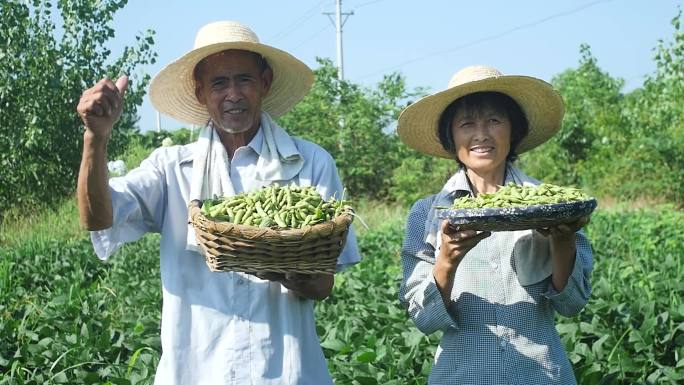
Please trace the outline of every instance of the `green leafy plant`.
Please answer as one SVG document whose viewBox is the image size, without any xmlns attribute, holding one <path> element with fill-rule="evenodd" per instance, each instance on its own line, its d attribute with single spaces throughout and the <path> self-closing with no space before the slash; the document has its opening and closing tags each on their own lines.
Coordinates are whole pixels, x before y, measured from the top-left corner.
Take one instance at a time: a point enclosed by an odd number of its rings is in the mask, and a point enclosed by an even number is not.
<svg viewBox="0 0 684 385">
<path fill-rule="evenodd" d="M 291 134 L 308 139 L 322 146 L 332 155 L 336 162 L 344 184 L 353 196 L 364 196 L 372 198 L 388 198 L 391 177 L 394 169 L 401 163 L 400 141 L 394 131 L 393 125 L 406 100 L 419 94 L 420 90 L 411 92 L 406 90 L 404 78 L 398 74 L 388 75 L 373 89 L 367 89 L 347 81 L 339 81 L 335 67 L 329 59 L 318 59 L 320 67 L 315 70 L 316 80 L 310 93 L 288 113 L 279 119 L 279 123 Z"/>
</svg>

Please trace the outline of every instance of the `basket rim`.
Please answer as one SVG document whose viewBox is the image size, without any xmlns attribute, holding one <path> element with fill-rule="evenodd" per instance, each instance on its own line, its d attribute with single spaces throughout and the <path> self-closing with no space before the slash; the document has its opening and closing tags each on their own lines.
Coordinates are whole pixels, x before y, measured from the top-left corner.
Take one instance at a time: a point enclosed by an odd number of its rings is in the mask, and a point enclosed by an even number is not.
<svg viewBox="0 0 684 385">
<path fill-rule="evenodd" d="M 307 233 L 329 230 L 331 226 L 337 226 L 339 225 L 350 226 L 353 221 L 353 214 L 354 210 L 351 207 L 347 210 L 333 219 L 315 224 L 296 229 L 288 228 L 282 229 L 266 227 L 262 228 L 258 226 L 251 226 L 225 221 L 211 219 L 202 212 L 200 206 L 202 202 L 199 200 L 193 200 L 188 204 L 189 212 L 189 218 L 188 222 L 195 227 L 202 226 L 205 231 L 211 232 L 216 229 L 218 233 L 226 232 L 218 230 L 217 227 L 224 226 L 228 226 L 240 232 L 247 231 L 253 231 L 257 228 L 260 233 L 259 236 L 276 237 L 286 237 L 295 236 Z"/>
</svg>

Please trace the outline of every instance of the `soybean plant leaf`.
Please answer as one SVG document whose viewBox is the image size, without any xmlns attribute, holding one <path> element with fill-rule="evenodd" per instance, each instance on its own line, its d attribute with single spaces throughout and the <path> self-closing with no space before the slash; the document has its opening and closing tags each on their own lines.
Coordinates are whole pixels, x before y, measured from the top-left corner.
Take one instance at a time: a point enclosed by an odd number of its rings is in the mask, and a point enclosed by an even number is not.
<svg viewBox="0 0 684 385">
<path fill-rule="evenodd" d="M 66 336 L 66 341 L 70 344 L 76 344 L 77 340 L 77 336 L 74 334 L 70 334 Z"/>
<path fill-rule="evenodd" d="M 69 380 L 64 372 L 60 372 L 53 376 L 53 381 L 56 383 L 68 383 Z"/>
<path fill-rule="evenodd" d="M 604 336 L 598 339 L 592 346 L 592 351 L 596 356 L 601 357 L 604 355 L 603 345 L 610 336 L 611 335 L 604 335 Z"/>
<path fill-rule="evenodd" d="M 145 329 L 143 324 L 139 321 L 138 321 L 135 326 L 133 330 L 134 333 L 137 334 L 142 334 L 142 333 L 144 330 Z"/>
<path fill-rule="evenodd" d="M 84 340 L 88 340 L 89 338 L 89 333 L 88 326 L 84 323 L 83 322 L 81 329 L 81 336 L 83 339 Z"/>
<path fill-rule="evenodd" d="M 422 340 L 425 336 L 423 333 L 416 329 L 413 329 L 409 332 L 402 333 L 402 335 L 406 338 L 406 342 L 408 346 L 413 347 L 418 346 Z"/>
<path fill-rule="evenodd" d="M 376 358 L 376 353 L 371 351 L 366 351 L 357 356 L 357 361 L 367 363 L 373 362 Z"/>
<path fill-rule="evenodd" d="M 335 351 L 340 351 L 344 349 L 345 348 L 345 344 L 341 341 L 337 339 L 327 339 L 321 343 L 321 347 Z"/>
<path fill-rule="evenodd" d="M 54 340 L 50 337 L 48 337 L 41 339 L 38 343 L 38 345 L 45 347 L 51 345 Z"/>
<path fill-rule="evenodd" d="M 662 373 L 661 369 L 657 369 L 647 377 L 647 381 L 650 383 L 658 383 L 658 380 L 662 377 Z"/>
<path fill-rule="evenodd" d="M 611 373 L 606 375 L 602 378 L 598 384 L 599 385 L 610 385 L 614 383 L 616 378 L 618 377 L 619 373 L 615 372 L 616 373 Z"/>
<path fill-rule="evenodd" d="M 377 385 L 378 383 L 376 379 L 372 377 L 364 376 L 357 376 L 359 377 L 355 377 L 355 380 L 359 382 L 362 385 Z"/>
<path fill-rule="evenodd" d="M 577 333 L 578 328 L 577 324 L 573 323 L 564 323 L 556 325 L 556 329 L 557 329 L 559 334 L 562 335 L 568 334 L 567 335 L 573 336 Z"/>
</svg>

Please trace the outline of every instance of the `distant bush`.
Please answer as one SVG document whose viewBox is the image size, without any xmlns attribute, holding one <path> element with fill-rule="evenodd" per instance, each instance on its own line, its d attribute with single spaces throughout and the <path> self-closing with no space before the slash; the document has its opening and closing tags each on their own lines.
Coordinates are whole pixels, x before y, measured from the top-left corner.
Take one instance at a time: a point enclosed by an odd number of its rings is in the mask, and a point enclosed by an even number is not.
<svg viewBox="0 0 684 385">
<path fill-rule="evenodd" d="M 398 74 L 387 75 L 374 88 L 370 89 L 348 81 L 340 81 L 337 77 L 337 71 L 330 60 L 319 59 L 320 66 L 315 70 L 316 78 L 311 91 L 304 99 L 278 121 L 290 134 L 308 139 L 320 145 L 330 153 L 335 160 L 342 180 L 351 195 L 358 197 L 362 196 L 377 199 L 394 199 L 388 191 L 392 185 L 391 179 L 393 171 L 401 164 L 405 152 L 400 148 L 401 144 L 394 130 L 397 117 L 407 100 L 420 94 L 421 90 L 410 91 L 406 89 L 404 78 Z"/>
<path fill-rule="evenodd" d="M 672 42 L 660 42 L 655 51 L 656 72 L 648 76 L 643 87 L 626 94 L 620 92 L 625 81 L 611 77 L 600 69 L 588 46 L 584 44 L 580 50 L 582 57 L 578 68 L 568 70 L 557 76 L 552 81 L 563 96 L 566 104 L 566 114 L 560 132 L 547 143 L 521 157 L 521 166 L 531 175 L 549 182 L 582 186 L 600 196 L 618 197 L 623 200 L 640 199 L 651 202 L 673 202 L 680 207 L 684 206 L 684 102 L 684 30 L 681 25 L 682 16 L 680 11 L 672 21 L 674 32 Z"/>
<path fill-rule="evenodd" d="M 194 134 L 188 129 L 183 128 L 172 131 L 166 131 L 160 132 L 152 131 L 148 131 L 144 133 L 138 133 L 131 135 L 130 142 L 126 150 L 120 157 L 125 163 L 129 170 L 139 166 L 142 160 L 148 157 L 153 150 L 163 145 L 163 139 L 170 138 L 174 145 L 181 145 L 188 144 L 191 140 L 196 140 L 198 133 L 196 128 Z"/>
<path fill-rule="evenodd" d="M 151 50 L 153 40 L 151 30 L 137 37 L 137 44 L 133 48 L 125 47 L 120 57 L 114 59 L 106 47 L 115 32 L 109 25 L 115 14 L 127 2 L 108 0 L 95 2 L 81 1 L 60 1 L 52 3 L 45 0 L 28 1 L 3 1 L 0 10 L 0 107 L 0 166 L 2 170 L 0 189 L 0 218 L 9 206 L 19 206 L 27 209 L 36 204 L 49 204 L 60 201 L 74 191 L 82 152 L 83 125 L 75 109 L 83 91 L 107 75 L 113 79 L 124 73 L 132 74 L 138 66 L 154 62 L 156 56 Z M 116 126 L 109 144 L 109 155 L 117 157 L 127 145 L 130 133 L 135 131 L 136 111 L 142 100 L 149 76 L 134 76 L 126 95 L 126 106 L 124 114 Z M 56 23 L 61 27 L 57 33 Z"/>
<path fill-rule="evenodd" d="M 455 160 L 432 157 L 416 153 L 403 158 L 401 164 L 393 170 L 391 180 L 390 194 L 394 200 L 410 207 L 412 203 L 421 198 L 439 192 L 445 183 L 454 172 L 458 169 L 458 165 Z"/>
</svg>

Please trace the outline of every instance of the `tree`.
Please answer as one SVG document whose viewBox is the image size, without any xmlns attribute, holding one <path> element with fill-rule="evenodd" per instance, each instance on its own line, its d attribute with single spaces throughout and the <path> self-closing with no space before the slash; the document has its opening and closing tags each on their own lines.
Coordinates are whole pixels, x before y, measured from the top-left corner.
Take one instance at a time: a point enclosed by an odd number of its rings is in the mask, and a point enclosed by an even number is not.
<svg viewBox="0 0 684 385">
<path fill-rule="evenodd" d="M 640 191 L 647 190 L 655 200 L 662 200 L 674 202 L 680 205 L 684 204 L 684 103 L 684 30 L 682 26 L 682 12 L 680 8 L 671 23 L 674 29 L 671 42 L 660 40 L 653 52 L 657 71 L 646 78 L 643 89 L 637 90 L 626 98 L 625 113 L 629 118 L 633 140 L 625 155 L 635 160 L 632 164 L 635 177 L 641 184 Z M 629 196 L 637 195 L 629 190 Z"/>
<path fill-rule="evenodd" d="M 532 175 L 549 182 L 580 185 L 598 196 L 617 198 L 622 201 L 639 199 L 651 203 L 673 202 L 679 205 L 684 204 L 684 103 L 684 40 L 681 9 L 672 20 L 674 30 L 672 42 L 660 41 L 655 49 L 656 71 L 646 77 L 643 87 L 626 94 L 620 92 L 624 82 L 601 70 L 586 44 L 580 47 L 581 58 L 578 69 L 569 69 L 554 78 L 552 82 L 564 98 L 566 111 L 562 127 L 559 133 L 547 143 L 521 157 L 522 167 Z"/>
<path fill-rule="evenodd" d="M 127 143 L 129 134 L 136 131 L 137 108 L 142 102 L 145 87 L 149 81 L 149 75 L 136 76 L 133 71 L 140 65 L 154 63 L 156 56 L 152 51 L 153 31 L 137 36 L 137 44 L 132 48 L 126 47 L 120 57 L 112 59 L 105 43 L 114 36 L 114 30 L 109 26 L 116 12 L 125 6 L 126 0 L 106 0 L 94 2 L 86 0 L 58 1 L 56 6 L 46 0 L 21 1 L 5 0 L 0 3 L 0 149 L 0 166 L 2 170 L 0 189 L 0 213 L 5 213 L 9 206 L 27 207 L 36 203 L 50 204 L 73 192 L 81 155 L 83 127 L 75 109 L 82 91 L 106 75 L 114 78 L 123 73 L 132 74 L 132 83 L 127 92 L 125 111 L 110 140 L 109 151 L 112 156 L 121 153 Z M 58 10 L 63 25 L 57 29 L 52 14 Z"/>
<path fill-rule="evenodd" d="M 588 45 L 582 44 L 580 48 L 581 59 L 577 69 L 569 69 L 554 77 L 551 84 L 561 93 L 565 106 L 565 113 L 561 128 L 551 140 L 538 148 L 521 156 L 521 164 L 530 174 L 545 181 L 563 184 L 583 184 L 587 172 L 601 169 L 600 163 L 605 162 L 605 156 L 612 157 L 611 151 L 625 146 L 621 113 L 623 95 L 620 91 L 624 83 L 622 79 L 613 78 L 599 67 Z"/>
<path fill-rule="evenodd" d="M 366 89 L 347 81 L 340 81 L 337 77 L 337 71 L 330 60 L 318 59 L 320 67 L 315 70 L 316 79 L 310 93 L 286 115 L 280 118 L 279 122 L 292 134 L 306 138 L 322 146 L 334 157 L 344 183 L 354 196 L 364 196 L 376 198 L 388 198 L 393 170 L 400 165 L 405 151 L 402 151 L 398 137 L 394 131 L 394 124 L 406 100 L 417 95 L 421 90 L 410 92 L 406 90 L 404 78 L 398 74 L 386 75 L 375 89 Z"/>
</svg>

